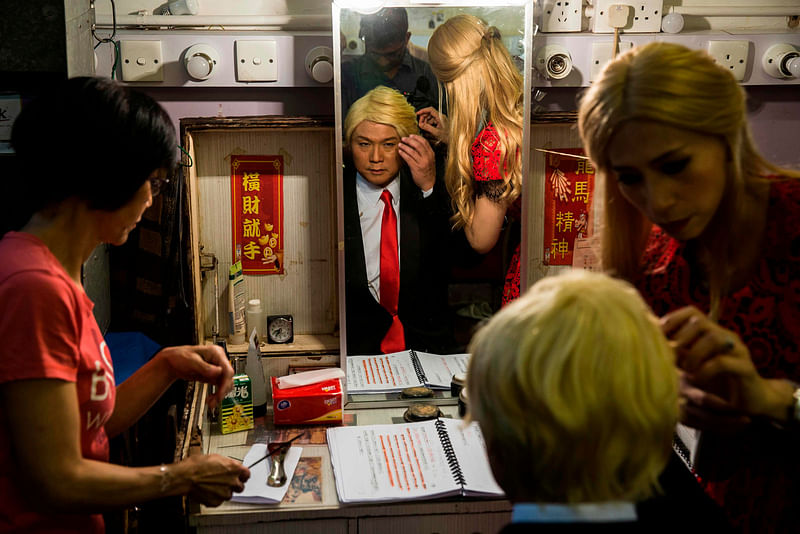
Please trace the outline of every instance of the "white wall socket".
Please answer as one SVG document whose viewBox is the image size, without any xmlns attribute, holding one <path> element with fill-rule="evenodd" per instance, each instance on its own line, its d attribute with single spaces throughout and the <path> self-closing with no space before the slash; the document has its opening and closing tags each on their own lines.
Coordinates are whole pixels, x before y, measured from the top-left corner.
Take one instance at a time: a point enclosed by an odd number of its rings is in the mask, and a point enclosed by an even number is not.
<svg viewBox="0 0 800 534">
<path fill-rule="evenodd" d="M 736 80 L 740 82 L 744 80 L 749 59 L 750 42 L 745 40 L 713 40 L 708 42 L 708 52 L 718 64 L 730 70 Z"/>
<path fill-rule="evenodd" d="M 613 41 L 604 42 L 596 41 L 592 43 L 592 54 L 590 74 L 590 83 L 597 78 L 604 67 L 612 58 L 613 52 Z M 621 53 L 632 48 L 633 42 L 620 41 L 618 47 L 618 53 Z"/>
<path fill-rule="evenodd" d="M 544 0 L 542 4 L 542 32 L 577 32 L 581 31 L 582 19 L 582 0 Z"/>
<path fill-rule="evenodd" d="M 273 81 L 278 81 L 277 54 L 277 43 L 273 40 L 258 41 L 254 40 L 238 40 L 235 42 L 236 70 L 237 80 L 241 82 L 250 81 L 256 82 Z"/>
<path fill-rule="evenodd" d="M 608 14 L 608 7 L 613 4 L 623 4 L 632 6 L 627 23 L 624 27 L 620 28 L 621 33 L 656 33 L 661 31 L 661 24 L 663 5 L 663 0 L 595 0 L 592 28 L 593 33 L 614 33 L 614 28 L 609 25 Z"/>
<path fill-rule="evenodd" d="M 120 44 L 120 58 L 122 74 L 122 80 L 126 82 L 163 82 L 163 65 L 161 41 L 157 40 L 140 41 L 122 40 Z"/>
</svg>

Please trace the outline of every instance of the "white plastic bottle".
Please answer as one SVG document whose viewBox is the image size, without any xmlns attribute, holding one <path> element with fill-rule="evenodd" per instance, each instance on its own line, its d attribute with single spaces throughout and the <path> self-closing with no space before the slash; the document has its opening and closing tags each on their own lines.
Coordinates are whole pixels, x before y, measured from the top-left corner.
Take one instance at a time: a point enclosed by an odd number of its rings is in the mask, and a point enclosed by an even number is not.
<svg viewBox="0 0 800 534">
<path fill-rule="evenodd" d="M 257 417 L 264 415 L 266 411 L 266 382 L 263 368 L 260 356 L 260 351 L 259 347 L 255 345 L 255 331 L 252 330 L 249 338 L 248 351 L 245 371 L 250 379 L 253 396 L 253 403 L 254 415 Z"/>
<path fill-rule="evenodd" d="M 256 329 L 259 342 L 261 343 L 266 341 L 266 319 L 265 312 L 261 304 L 260 299 L 252 299 L 248 301 L 246 313 L 247 331 L 251 333 L 253 329 Z"/>
</svg>

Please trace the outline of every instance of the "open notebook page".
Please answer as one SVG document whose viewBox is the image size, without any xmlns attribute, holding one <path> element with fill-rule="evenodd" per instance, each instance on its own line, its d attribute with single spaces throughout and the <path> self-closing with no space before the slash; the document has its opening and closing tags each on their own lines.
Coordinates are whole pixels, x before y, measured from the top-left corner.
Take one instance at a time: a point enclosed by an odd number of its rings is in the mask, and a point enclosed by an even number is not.
<svg viewBox="0 0 800 534">
<path fill-rule="evenodd" d="M 347 356 L 347 383 L 348 391 L 352 393 L 359 392 L 385 392 L 400 391 L 404 388 L 423 385 L 416 373 L 410 351 L 403 351 L 384 355 L 366 356 Z"/>
<path fill-rule="evenodd" d="M 450 388 L 451 382 L 453 375 L 460 373 L 466 373 L 470 355 L 465 353 L 459 354 L 446 354 L 442 355 L 417 351 L 415 352 L 425 376 L 426 385 L 432 388 Z"/>
<path fill-rule="evenodd" d="M 462 420 L 440 419 L 445 425 L 456 457 L 465 481 L 464 494 L 468 496 L 491 495 L 501 496 L 505 494 L 493 477 L 489 463 L 486 446 L 479 426 L 475 423 L 465 426 Z"/>
<path fill-rule="evenodd" d="M 460 493 L 461 487 L 455 480 L 449 466 L 433 420 L 427 422 L 392 425 L 372 425 L 357 427 L 338 427 L 328 429 L 328 442 L 340 502 L 395 501 L 427 498 Z"/>
</svg>

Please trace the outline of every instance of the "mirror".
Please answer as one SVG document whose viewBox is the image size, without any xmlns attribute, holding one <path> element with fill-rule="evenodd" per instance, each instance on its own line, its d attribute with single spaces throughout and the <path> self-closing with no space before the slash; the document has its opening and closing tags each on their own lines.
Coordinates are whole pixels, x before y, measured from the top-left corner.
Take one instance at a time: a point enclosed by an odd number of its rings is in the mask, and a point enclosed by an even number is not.
<svg viewBox="0 0 800 534">
<path fill-rule="evenodd" d="M 522 104 L 519 129 L 520 176 L 526 176 L 529 121 L 521 119 L 529 116 L 531 57 L 531 1 L 488 7 L 465 7 L 445 4 L 421 7 L 389 1 L 370 9 L 333 4 L 333 31 L 340 36 L 340 47 L 334 51 L 337 146 L 337 208 L 339 231 L 339 292 L 342 365 L 346 370 L 348 357 L 394 352 L 395 347 L 436 354 L 464 353 L 476 325 L 500 308 L 508 266 L 517 261 L 522 223 L 520 183 L 514 193 L 520 196 L 496 217 L 499 234 L 481 251 L 462 228 L 453 229 L 454 206 L 445 183 L 448 149 L 460 140 L 442 139 L 446 121 L 459 102 L 447 102 L 447 92 L 437 79 L 428 58 L 428 45 L 434 32 L 456 16 L 471 15 L 483 21 L 487 37 L 504 46 L 512 69 L 517 71 Z M 470 145 L 492 125 L 485 111 L 466 122 L 476 133 L 459 144 L 468 159 L 477 157 Z M 395 233 L 398 246 L 381 246 L 382 237 Z M 409 140 L 420 120 L 430 126 Z M 381 295 L 381 285 L 390 293 L 395 283 L 395 297 Z M 381 263 L 399 265 L 393 269 L 381 272 Z M 385 310 L 393 305 L 399 306 L 399 316 Z M 399 398 L 394 392 L 378 398 Z M 382 190 L 395 191 L 388 200 Z M 351 396 L 352 401 L 373 396 Z M 388 215 L 390 204 L 395 206 L 392 216 Z M 435 395 L 449 397 L 449 390 Z"/>
</svg>

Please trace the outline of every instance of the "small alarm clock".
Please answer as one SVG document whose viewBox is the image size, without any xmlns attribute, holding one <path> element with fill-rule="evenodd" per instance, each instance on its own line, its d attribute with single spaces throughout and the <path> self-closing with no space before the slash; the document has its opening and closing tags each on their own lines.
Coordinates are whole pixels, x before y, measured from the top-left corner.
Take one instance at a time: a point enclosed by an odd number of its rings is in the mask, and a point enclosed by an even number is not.
<svg viewBox="0 0 800 534">
<path fill-rule="evenodd" d="M 271 315 L 267 317 L 267 340 L 269 344 L 281 344 L 292 343 L 294 338 L 293 325 L 293 319 L 292 315 L 284 314 L 286 315 Z"/>
</svg>

